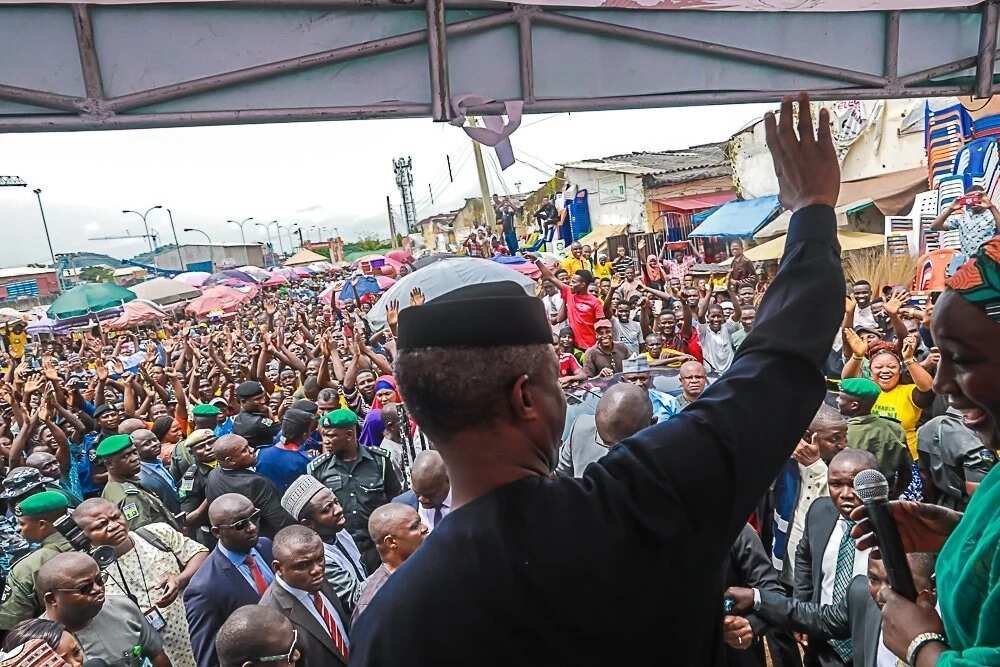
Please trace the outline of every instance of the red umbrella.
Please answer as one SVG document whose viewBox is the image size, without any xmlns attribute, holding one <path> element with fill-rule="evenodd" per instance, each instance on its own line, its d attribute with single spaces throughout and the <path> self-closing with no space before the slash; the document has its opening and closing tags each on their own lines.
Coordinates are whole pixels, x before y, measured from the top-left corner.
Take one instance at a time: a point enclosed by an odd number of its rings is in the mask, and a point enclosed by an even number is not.
<svg viewBox="0 0 1000 667">
<path fill-rule="evenodd" d="M 275 273 L 262 283 L 264 287 L 277 287 L 289 284 L 289 280 L 284 276 L 280 274 Z"/>
<path fill-rule="evenodd" d="M 227 314 L 235 312 L 241 306 L 252 298 L 232 288 L 221 286 L 216 286 L 204 291 L 202 296 L 191 301 L 185 310 L 187 314 L 196 317 L 205 317 L 213 312 L 220 311 Z"/>
</svg>

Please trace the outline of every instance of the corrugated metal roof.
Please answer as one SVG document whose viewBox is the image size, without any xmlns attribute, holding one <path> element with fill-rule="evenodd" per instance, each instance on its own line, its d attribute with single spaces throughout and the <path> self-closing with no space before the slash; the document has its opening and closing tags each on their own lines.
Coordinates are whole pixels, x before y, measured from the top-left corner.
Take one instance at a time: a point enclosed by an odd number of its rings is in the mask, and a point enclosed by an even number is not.
<svg viewBox="0 0 1000 667">
<path fill-rule="evenodd" d="M 644 176 L 658 176 L 672 174 L 684 174 L 679 182 L 709 177 L 705 175 L 699 175 L 693 178 L 687 172 L 709 173 L 715 176 L 726 175 L 731 173 L 726 152 L 727 141 L 676 150 L 653 152 L 635 152 L 628 154 L 589 159 L 567 163 L 561 166 L 568 168 L 588 169 Z M 654 181 L 661 182 L 660 177 Z"/>
<path fill-rule="evenodd" d="M 0 279 L 24 276 L 35 275 L 50 274 L 55 273 L 55 269 L 50 268 L 28 267 L 16 267 L 0 268 Z"/>
</svg>

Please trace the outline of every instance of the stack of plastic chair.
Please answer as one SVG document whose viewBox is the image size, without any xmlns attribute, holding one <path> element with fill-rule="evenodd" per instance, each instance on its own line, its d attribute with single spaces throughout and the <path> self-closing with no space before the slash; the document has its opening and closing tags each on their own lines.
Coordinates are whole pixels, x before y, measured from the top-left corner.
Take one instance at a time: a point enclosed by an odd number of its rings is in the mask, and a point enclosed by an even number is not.
<svg viewBox="0 0 1000 667">
<path fill-rule="evenodd" d="M 955 105 L 936 111 L 931 111 L 929 105 L 925 105 L 925 142 L 928 158 L 928 183 L 931 188 L 936 188 L 940 180 L 954 173 L 955 159 L 972 134 L 972 121 L 967 111 L 960 105 Z"/>
<path fill-rule="evenodd" d="M 938 214 L 938 190 L 930 190 L 930 191 L 918 194 L 915 198 L 914 204 L 910 216 L 914 220 L 917 230 L 917 236 L 916 247 L 921 251 L 926 252 L 938 248 L 938 232 L 928 230 Z"/>
<path fill-rule="evenodd" d="M 976 139 L 1000 135 L 1000 115 L 992 115 L 974 120 L 973 125 L 973 138 Z"/>
<path fill-rule="evenodd" d="M 885 216 L 885 249 L 887 254 L 891 256 L 906 256 L 911 254 L 911 241 L 914 231 L 914 222 L 911 218 L 904 216 Z"/>
</svg>

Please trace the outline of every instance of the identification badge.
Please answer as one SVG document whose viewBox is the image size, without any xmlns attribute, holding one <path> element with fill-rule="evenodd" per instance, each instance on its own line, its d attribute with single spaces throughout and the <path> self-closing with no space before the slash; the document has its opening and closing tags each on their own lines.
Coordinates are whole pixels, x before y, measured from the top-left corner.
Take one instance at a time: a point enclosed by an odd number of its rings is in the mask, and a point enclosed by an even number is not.
<svg viewBox="0 0 1000 667">
<path fill-rule="evenodd" d="M 154 606 L 145 611 L 143 615 L 152 628 L 158 632 L 161 632 L 165 628 L 167 624 L 159 609 Z"/>
<path fill-rule="evenodd" d="M 193 482 L 194 482 L 193 478 L 189 478 L 185 477 L 182 481 L 181 488 L 180 486 L 180 491 L 186 493 L 190 493 L 193 489 Z"/>
<path fill-rule="evenodd" d="M 122 509 L 124 518 L 128 521 L 135 519 L 139 516 L 139 511 L 136 503 L 129 503 L 124 505 Z"/>
</svg>

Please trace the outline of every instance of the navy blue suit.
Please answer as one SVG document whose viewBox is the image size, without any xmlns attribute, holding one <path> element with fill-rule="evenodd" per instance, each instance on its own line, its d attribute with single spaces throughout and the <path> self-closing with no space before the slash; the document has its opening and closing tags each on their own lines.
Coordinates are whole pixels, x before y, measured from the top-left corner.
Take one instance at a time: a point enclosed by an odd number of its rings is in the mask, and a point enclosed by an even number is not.
<svg viewBox="0 0 1000 667">
<path fill-rule="evenodd" d="M 215 649 L 215 638 L 218 631 L 227 618 L 237 609 L 243 606 L 258 604 L 261 597 L 225 555 L 216 547 L 196 573 L 184 592 L 184 601 L 193 650 L 199 667 L 218 667 L 219 663 Z M 260 537 L 256 548 L 269 567 L 273 560 L 271 539 Z"/>
<path fill-rule="evenodd" d="M 391 502 L 404 504 L 416 509 L 420 508 L 416 494 L 411 489 L 391 499 Z"/>
</svg>

